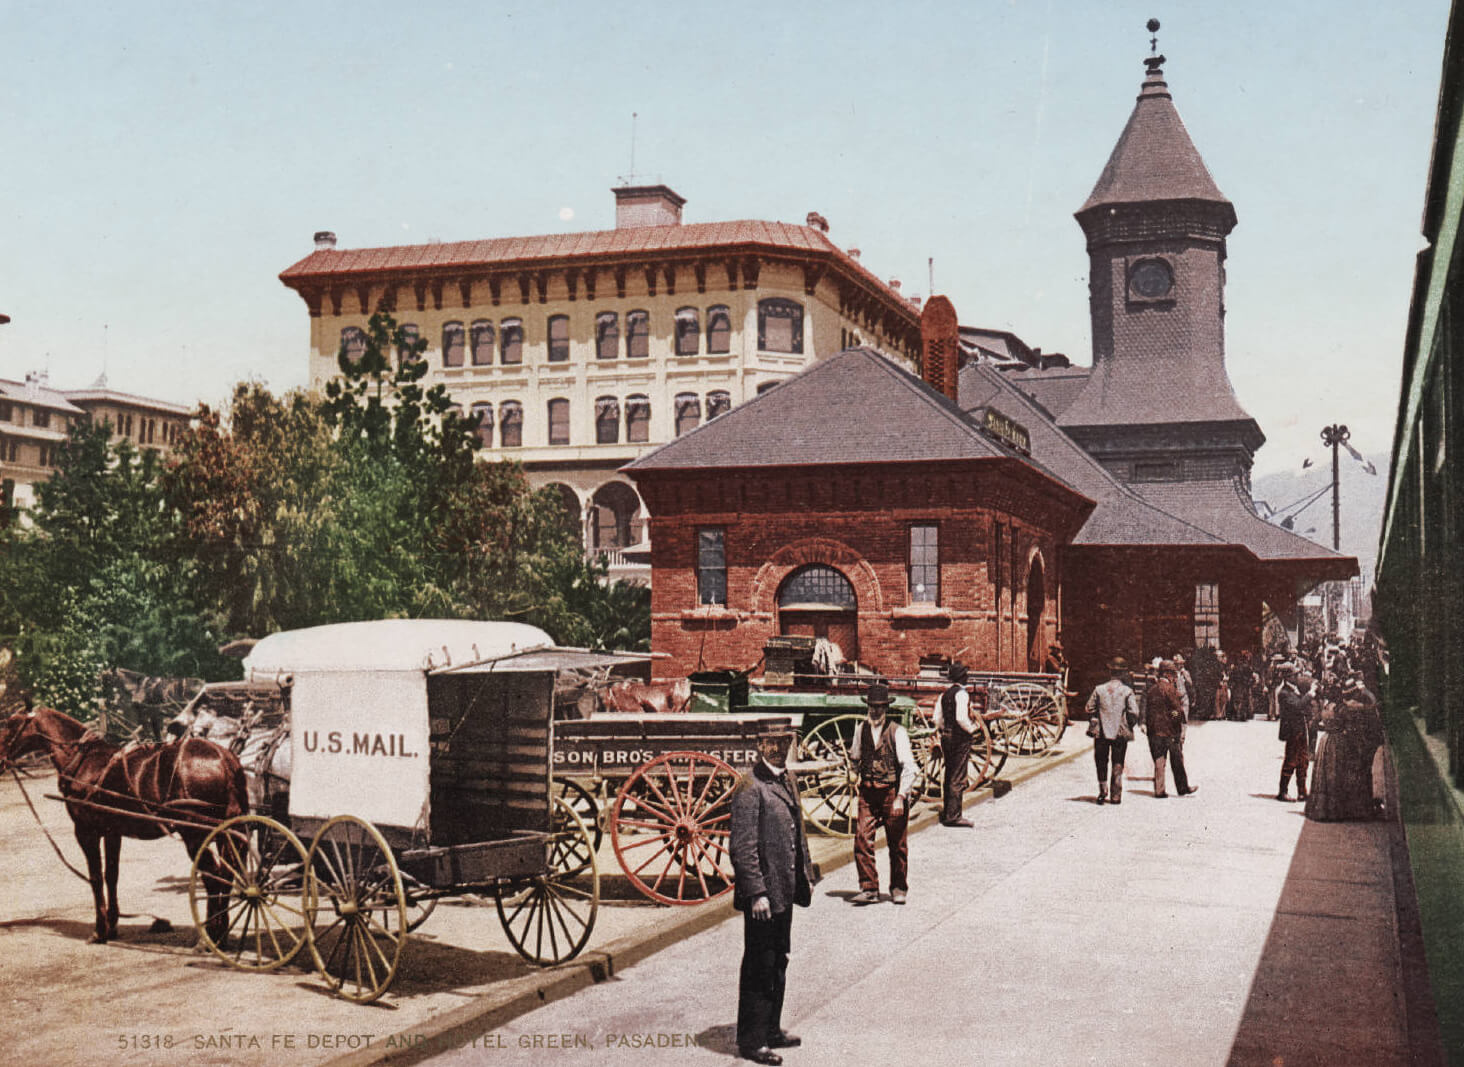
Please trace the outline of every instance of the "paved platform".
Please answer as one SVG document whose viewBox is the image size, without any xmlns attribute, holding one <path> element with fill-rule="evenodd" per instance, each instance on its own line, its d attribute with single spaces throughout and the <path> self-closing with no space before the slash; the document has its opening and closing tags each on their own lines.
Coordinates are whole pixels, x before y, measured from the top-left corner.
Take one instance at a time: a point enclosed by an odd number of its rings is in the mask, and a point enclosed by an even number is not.
<svg viewBox="0 0 1464 1067">
<path fill-rule="evenodd" d="M 1141 740 L 1131 760 L 1129 789 L 1121 808 L 1096 806 L 1093 767 L 1080 751 L 999 801 L 973 807 L 974 831 L 926 829 L 913 838 L 910 904 L 855 908 L 845 903 L 856 887 L 851 867 L 835 870 L 796 919 L 785 1022 L 805 1043 L 784 1055 L 788 1065 L 949 1060 L 995 1064 L 1428 1064 L 1442 1062 L 1420 953 L 1411 945 L 1409 889 L 1393 822 L 1319 824 L 1306 821 L 1299 806 L 1274 800 L 1281 751 L 1273 723 L 1195 724 L 1188 745 L 1192 776 L 1203 788 L 1195 797 L 1155 800 Z M 643 962 L 551 1005 L 472 1033 L 461 1028 L 432 1049 L 445 1064 L 480 1062 L 487 1047 L 495 1063 L 534 1064 L 552 1048 L 560 1063 L 694 1063 L 732 1056 L 740 919 L 677 940 Z M 448 1048 L 476 1037 L 477 1047 Z"/>
</svg>

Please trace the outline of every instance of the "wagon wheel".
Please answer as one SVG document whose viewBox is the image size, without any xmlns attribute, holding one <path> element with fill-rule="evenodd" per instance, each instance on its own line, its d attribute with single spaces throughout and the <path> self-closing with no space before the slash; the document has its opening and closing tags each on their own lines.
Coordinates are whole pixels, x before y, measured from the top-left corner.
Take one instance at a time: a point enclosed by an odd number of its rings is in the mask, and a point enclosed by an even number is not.
<svg viewBox="0 0 1464 1067">
<path fill-rule="evenodd" d="M 997 704 L 1003 712 L 998 729 L 998 745 L 1012 755 L 1039 755 L 1046 752 L 1061 738 L 1066 726 L 1066 709 L 1048 688 L 1032 682 L 1017 682 L 996 689 Z"/>
<path fill-rule="evenodd" d="M 598 851 L 603 841 L 603 827 L 601 826 L 599 805 L 594 794 L 577 781 L 555 775 L 553 781 L 555 798 L 564 800 L 575 812 L 592 835 L 594 851 Z"/>
<path fill-rule="evenodd" d="M 1008 754 L 996 744 L 993 730 L 984 718 L 976 715 L 973 719 L 975 726 L 967 768 L 967 792 L 973 791 L 991 783 L 1003 769 Z M 932 731 L 928 734 L 912 738 L 912 747 L 923 778 L 917 792 L 933 802 L 943 799 L 943 754 L 940 749 L 938 732 Z"/>
<path fill-rule="evenodd" d="M 308 944 L 317 969 L 333 991 L 360 1004 L 376 1000 L 394 979 L 406 937 L 407 919 L 406 895 L 399 870 L 389 847 L 375 827 L 353 816 L 338 816 L 328 821 L 313 841 L 307 854 L 308 886 L 306 895 Z"/>
<path fill-rule="evenodd" d="M 268 971 L 283 966 L 294 958 L 306 940 L 305 872 L 306 848 L 288 828 L 263 815 L 244 815 L 223 822 L 206 837 L 192 867 L 189 885 L 189 904 L 201 941 L 226 964 L 244 970 Z M 207 893 L 228 892 L 227 925 L 223 938 L 216 940 L 209 931 L 207 921 Z M 200 869 L 200 862 L 211 850 L 217 867 L 213 874 Z M 235 939 L 232 952 L 228 946 L 229 938 Z"/>
<path fill-rule="evenodd" d="M 520 955 L 531 962 L 543 965 L 558 964 L 576 956 L 588 941 L 598 912 L 599 888 L 598 867 L 592 833 L 567 799 L 554 797 L 553 828 L 547 840 L 547 873 L 531 879 L 519 892 L 495 897 L 497 910 L 506 935 Z"/>
<path fill-rule="evenodd" d="M 857 715 L 842 715 L 822 721 L 800 738 L 798 758 L 800 762 L 833 763 L 832 767 L 800 773 L 799 779 L 807 821 L 831 836 L 848 837 L 853 836 L 858 804 L 858 777 L 849 754 L 854 734 L 864 717 Z"/>
<path fill-rule="evenodd" d="M 609 831 L 617 859 L 631 882 L 645 895 L 658 902 L 668 904 L 693 904 L 720 896 L 731 889 L 733 877 L 729 845 L 732 795 L 740 778 L 735 770 L 722 760 L 699 752 L 674 752 L 659 757 L 639 767 L 619 790 L 610 818 Z"/>
<path fill-rule="evenodd" d="M 411 933 L 423 925 L 435 910 L 439 897 L 430 894 L 430 888 L 411 875 L 403 872 L 402 877 L 407 917 L 406 930 Z"/>
</svg>

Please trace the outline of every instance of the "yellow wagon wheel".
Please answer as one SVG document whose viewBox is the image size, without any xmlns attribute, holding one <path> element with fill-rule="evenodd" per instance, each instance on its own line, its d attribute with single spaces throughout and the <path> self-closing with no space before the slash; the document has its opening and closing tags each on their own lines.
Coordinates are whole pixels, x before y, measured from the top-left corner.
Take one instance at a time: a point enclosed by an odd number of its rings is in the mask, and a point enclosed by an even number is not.
<svg viewBox="0 0 1464 1067">
<path fill-rule="evenodd" d="M 1048 751 L 1062 736 L 1067 723 L 1065 706 L 1047 687 L 1031 682 L 1014 682 L 994 690 L 995 702 L 1003 713 L 999 728 L 998 745 L 1011 755 L 1039 755 Z"/>
<path fill-rule="evenodd" d="M 587 942 L 597 917 L 599 894 L 598 864 L 591 831 L 577 814 L 571 801 L 556 795 L 552 812 L 552 830 L 546 842 L 547 853 L 546 874 L 522 882 L 517 892 L 501 893 L 496 897 L 497 910 L 506 935 L 520 955 L 531 962 L 543 965 L 559 964 L 576 956 Z"/>
<path fill-rule="evenodd" d="M 799 772 L 799 783 L 807 821 L 828 835 L 852 838 L 858 809 L 858 776 L 849 754 L 855 731 L 865 719 L 860 715 L 840 715 L 821 721 L 799 739 L 798 761 L 820 765 L 812 770 Z"/>
<path fill-rule="evenodd" d="M 307 925 L 305 899 L 306 850 L 292 831 L 269 817 L 247 814 L 223 822 L 208 835 L 194 860 L 189 883 L 189 904 L 201 941 L 226 964 L 244 970 L 269 971 L 290 963 L 305 942 Z M 225 932 L 217 940 L 207 924 L 207 898 L 210 892 L 228 895 Z M 201 864 L 212 854 L 214 871 L 205 871 Z"/>
<path fill-rule="evenodd" d="M 394 979 L 407 935 L 407 905 L 402 878 L 390 848 L 374 826 L 349 814 L 329 819 L 312 842 L 306 860 L 308 875 L 306 899 L 308 944 L 316 967 L 333 992 L 360 1004 L 377 1000 Z"/>
<path fill-rule="evenodd" d="M 1008 755 L 997 742 L 989 723 L 983 717 L 973 715 L 974 729 L 967 769 L 967 791 L 973 791 L 991 783 L 1001 773 Z M 912 747 L 921 776 L 916 793 L 933 802 L 940 802 L 943 797 L 943 754 L 939 746 L 939 734 L 932 729 L 929 733 L 912 731 Z"/>
</svg>

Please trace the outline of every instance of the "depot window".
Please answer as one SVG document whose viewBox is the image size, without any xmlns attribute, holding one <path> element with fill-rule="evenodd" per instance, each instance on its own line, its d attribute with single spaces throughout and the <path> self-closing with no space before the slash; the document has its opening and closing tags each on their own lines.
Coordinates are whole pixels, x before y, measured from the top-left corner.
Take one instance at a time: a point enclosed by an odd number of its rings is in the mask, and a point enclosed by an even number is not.
<svg viewBox="0 0 1464 1067">
<path fill-rule="evenodd" d="M 444 367 L 459 367 L 464 366 L 466 337 L 464 327 L 461 322 L 450 322 L 443 325 L 442 342 L 442 358 Z"/>
<path fill-rule="evenodd" d="M 649 398 L 643 395 L 632 395 L 626 399 L 626 415 L 627 441 L 631 443 L 648 443 L 651 415 L 651 407 Z"/>
<path fill-rule="evenodd" d="M 506 365 L 514 365 L 521 364 L 523 360 L 523 354 L 524 332 L 521 320 L 515 318 L 503 320 L 501 324 L 501 362 Z"/>
<path fill-rule="evenodd" d="M 693 356 L 699 354 L 700 338 L 700 324 L 697 308 L 685 307 L 675 311 L 675 351 L 678 356 Z"/>
<path fill-rule="evenodd" d="M 779 298 L 761 300 L 758 305 L 758 348 L 762 351 L 796 354 L 803 353 L 803 307 L 796 302 Z"/>
<path fill-rule="evenodd" d="M 939 527 L 933 524 L 917 524 L 909 526 L 908 543 L 909 602 L 935 604 L 939 602 Z"/>
<path fill-rule="evenodd" d="M 499 421 L 500 443 L 501 447 L 522 447 L 523 412 L 521 403 L 515 400 L 508 400 L 501 403 L 499 409 Z"/>
<path fill-rule="evenodd" d="M 548 335 L 548 361 L 553 362 L 563 362 L 568 361 L 570 353 L 569 320 L 567 316 L 561 315 L 550 316 L 547 323 Z"/>
<path fill-rule="evenodd" d="M 365 333 L 359 326 L 346 326 L 341 331 L 341 354 L 347 364 L 353 366 L 359 363 L 365 353 L 367 340 Z"/>
<path fill-rule="evenodd" d="M 492 447 L 494 415 L 492 403 L 481 402 L 473 404 L 470 409 L 470 414 L 477 417 L 478 421 L 475 432 L 478 448 Z"/>
<path fill-rule="evenodd" d="M 627 357 L 633 359 L 647 358 L 649 354 L 649 314 L 645 311 L 631 311 L 626 316 L 626 349 Z"/>
<path fill-rule="evenodd" d="M 723 527 L 697 529 L 697 574 L 698 600 L 699 604 L 727 605 L 727 571 Z"/>
<path fill-rule="evenodd" d="M 490 366 L 494 363 L 495 329 L 492 323 L 486 320 L 477 320 L 472 323 L 470 333 L 473 366 Z"/>
<path fill-rule="evenodd" d="M 709 354 L 725 354 L 730 352 L 731 326 L 730 308 L 722 305 L 716 305 L 707 310 L 707 350 Z"/>
<path fill-rule="evenodd" d="M 680 393 L 675 398 L 675 432 L 678 437 L 700 424 L 701 412 L 700 400 L 696 393 Z"/>
<path fill-rule="evenodd" d="M 1201 583 L 1196 585 L 1194 617 L 1195 621 L 1195 647 L 1205 647 L 1216 648 L 1220 647 L 1219 624 L 1220 620 L 1219 609 L 1218 584 L 1212 583 Z"/>
<path fill-rule="evenodd" d="M 595 400 L 596 441 L 600 444 L 616 444 L 619 438 L 619 420 L 620 414 L 618 401 L 615 397 L 603 396 Z"/>
<path fill-rule="evenodd" d="M 568 399 L 562 398 L 555 398 L 548 401 L 547 407 L 548 421 L 548 443 L 552 445 L 567 445 L 570 441 L 570 407 Z"/>
<path fill-rule="evenodd" d="M 619 336 L 618 315 L 614 312 L 602 312 L 596 318 L 596 358 L 601 359 L 615 359 L 618 354 Z"/>
</svg>

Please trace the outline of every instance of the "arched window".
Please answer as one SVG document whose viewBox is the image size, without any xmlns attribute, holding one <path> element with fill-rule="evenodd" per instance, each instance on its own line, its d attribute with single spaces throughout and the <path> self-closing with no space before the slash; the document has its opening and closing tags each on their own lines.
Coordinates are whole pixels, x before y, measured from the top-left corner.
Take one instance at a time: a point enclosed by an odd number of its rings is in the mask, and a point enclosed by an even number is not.
<svg viewBox="0 0 1464 1067">
<path fill-rule="evenodd" d="M 598 359 L 615 359 L 618 354 L 619 336 L 618 317 L 615 312 L 603 312 L 596 316 L 596 355 Z"/>
<path fill-rule="evenodd" d="M 521 320 L 514 318 L 503 320 L 501 324 L 501 359 L 503 364 L 508 365 L 521 364 L 524 339 L 523 329 Z"/>
<path fill-rule="evenodd" d="M 449 322 L 443 325 L 442 344 L 443 367 L 460 367 L 464 365 L 465 347 L 465 331 L 462 322 Z"/>
<path fill-rule="evenodd" d="M 614 549 L 623 548 L 639 543 L 642 533 L 642 523 L 639 517 L 640 501 L 634 489 L 622 482 L 612 481 L 600 487 L 590 500 L 594 508 L 595 520 L 593 532 L 594 549 Z"/>
<path fill-rule="evenodd" d="M 779 298 L 767 298 L 758 303 L 758 348 L 762 351 L 798 354 L 803 353 L 803 307 L 796 302 Z"/>
<path fill-rule="evenodd" d="M 418 325 L 411 323 L 406 323 L 399 326 L 397 351 L 399 363 L 404 364 L 411 360 L 416 358 L 415 350 L 420 337 Z"/>
<path fill-rule="evenodd" d="M 548 417 L 548 444 L 553 445 L 567 445 L 570 441 L 570 407 L 568 399 L 562 398 L 555 398 L 548 401 L 547 407 Z"/>
<path fill-rule="evenodd" d="M 678 356 L 698 355 L 700 346 L 700 324 L 697 308 L 685 307 L 675 311 L 675 351 Z"/>
<path fill-rule="evenodd" d="M 560 520 L 564 529 L 582 540 L 583 536 L 581 509 L 579 498 L 574 489 L 564 483 L 553 483 L 545 487 L 543 491 L 553 495 L 556 500 L 560 514 Z"/>
<path fill-rule="evenodd" d="M 367 339 L 365 333 L 359 326 L 346 326 L 341 331 L 341 351 L 348 364 L 353 365 L 358 364 L 365 353 Z"/>
<path fill-rule="evenodd" d="M 731 406 L 730 393 L 724 390 L 713 390 L 707 394 L 707 405 L 706 416 L 709 421 L 729 411 Z"/>
<path fill-rule="evenodd" d="M 695 427 L 700 424 L 701 410 L 699 397 L 694 393 L 680 393 L 675 398 L 675 434 L 679 436 Z"/>
<path fill-rule="evenodd" d="M 470 414 L 478 418 L 478 424 L 475 433 L 479 448 L 492 447 L 494 415 L 492 402 L 479 402 L 472 405 L 470 409 Z"/>
<path fill-rule="evenodd" d="M 631 443 L 645 443 L 649 441 L 651 410 L 649 398 L 643 395 L 633 395 L 626 398 L 626 415 L 627 441 Z"/>
<path fill-rule="evenodd" d="M 628 359 L 647 358 L 649 354 L 649 314 L 645 311 L 630 311 L 626 317 L 626 351 Z"/>
<path fill-rule="evenodd" d="M 795 608 L 835 610 L 849 610 L 857 608 L 857 599 L 852 585 L 844 575 L 833 567 L 821 564 L 810 564 L 796 570 L 786 578 L 778 593 L 778 607 L 784 609 Z"/>
<path fill-rule="evenodd" d="M 548 362 L 561 362 L 568 361 L 570 353 L 569 320 L 566 315 L 557 315 L 549 317 L 547 325 L 548 339 Z"/>
<path fill-rule="evenodd" d="M 717 305 L 707 309 L 707 350 L 709 354 L 725 354 L 730 352 L 731 330 L 731 317 L 729 307 Z"/>
<path fill-rule="evenodd" d="M 758 385 L 756 389 L 757 394 L 760 395 L 782 383 L 781 380 L 764 381 Z"/>
<path fill-rule="evenodd" d="M 477 320 L 472 323 L 470 330 L 470 337 L 472 353 L 472 361 L 474 366 L 489 366 L 494 362 L 495 330 L 493 324 L 486 320 Z"/>
<path fill-rule="evenodd" d="M 499 414 L 500 446 L 505 447 L 522 447 L 522 438 L 523 412 L 521 402 L 514 400 L 507 400 L 500 403 Z"/>
<path fill-rule="evenodd" d="M 618 399 L 612 396 L 602 396 L 595 400 L 596 441 L 600 444 L 613 444 L 619 441 L 619 419 L 620 415 Z"/>
</svg>

